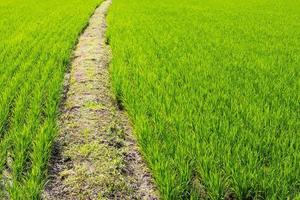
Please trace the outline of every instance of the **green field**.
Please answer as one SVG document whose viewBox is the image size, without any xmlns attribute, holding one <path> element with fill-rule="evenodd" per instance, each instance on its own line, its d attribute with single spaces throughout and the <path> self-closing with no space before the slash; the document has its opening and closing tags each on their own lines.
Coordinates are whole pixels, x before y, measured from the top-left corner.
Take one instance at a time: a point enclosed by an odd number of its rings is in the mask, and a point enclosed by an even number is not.
<svg viewBox="0 0 300 200">
<path fill-rule="evenodd" d="M 162 199 L 170 200 L 193 199 L 300 199 L 300 0 L 114 0 L 108 16 L 108 42 L 111 46 L 113 57 L 110 67 L 113 90 L 120 106 L 128 112 L 143 155 L 152 173 Z M 47 168 L 53 141 L 58 131 L 57 122 L 63 87 L 64 75 L 68 69 L 73 49 L 80 34 L 95 8 L 103 0 L 0 0 L 0 199 L 39 199 L 47 179 Z"/>
<path fill-rule="evenodd" d="M 300 1 L 293 0 L 125 0 L 114 0 L 108 18 L 109 31 L 108 35 L 113 54 L 113 60 L 111 64 L 111 75 L 115 93 L 119 101 L 127 110 L 135 128 L 139 143 L 157 184 L 163 199 L 287 199 L 300 198 L 300 29 Z"/>
<path fill-rule="evenodd" d="M 56 126 L 57 114 L 64 74 L 67 68 L 72 50 L 81 31 L 84 27 L 96 6 L 102 1 L 98 0 L 25 0 L 0 0 L 0 200 L 8 193 L 11 199 L 34 199 L 38 198 L 44 184 L 46 169 L 52 142 L 56 132 Z"/>
</svg>

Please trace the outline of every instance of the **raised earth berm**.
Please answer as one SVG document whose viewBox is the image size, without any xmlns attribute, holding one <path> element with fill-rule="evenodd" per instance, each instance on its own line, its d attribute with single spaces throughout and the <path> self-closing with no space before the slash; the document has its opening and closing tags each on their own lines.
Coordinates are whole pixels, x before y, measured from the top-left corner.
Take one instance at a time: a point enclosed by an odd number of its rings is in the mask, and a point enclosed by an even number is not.
<svg viewBox="0 0 300 200">
<path fill-rule="evenodd" d="M 50 162 L 49 179 L 43 194 L 43 199 L 158 199 L 157 191 L 153 185 L 151 176 L 140 155 L 133 135 L 131 126 L 125 112 L 119 109 L 111 92 L 109 78 L 108 66 L 110 59 L 110 50 L 106 43 L 105 34 L 106 26 L 105 17 L 112 0 L 106 0 L 95 11 L 93 15 L 90 19 L 89 24 L 79 39 L 77 46 L 74 52 L 70 70 L 65 79 L 65 97 L 60 118 L 60 131 L 54 145 L 53 155 Z"/>
</svg>

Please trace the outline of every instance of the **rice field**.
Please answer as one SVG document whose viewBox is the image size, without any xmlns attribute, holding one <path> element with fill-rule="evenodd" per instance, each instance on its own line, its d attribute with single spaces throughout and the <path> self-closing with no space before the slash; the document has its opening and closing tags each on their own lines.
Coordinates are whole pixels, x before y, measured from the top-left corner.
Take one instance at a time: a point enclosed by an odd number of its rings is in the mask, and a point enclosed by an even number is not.
<svg viewBox="0 0 300 200">
<path fill-rule="evenodd" d="M 112 88 L 120 109 L 124 109 L 130 118 L 142 155 L 150 169 L 162 200 L 199 199 L 300 199 L 300 1 L 292 0 L 114 0 L 107 17 L 108 27 L 107 42 L 111 47 L 113 56 L 109 67 Z M 48 178 L 48 167 L 54 140 L 57 136 L 59 109 L 62 101 L 64 76 L 70 64 L 72 52 L 79 36 L 101 0 L 0 0 L 0 199 L 40 199 Z M 113 155 L 97 153 L 113 162 Z"/>
<path fill-rule="evenodd" d="M 108 41 L 111 45 L 113 56 L 110 69 L 114 93 L 122 107 L 126 109 L 133 123 L 140 147 L 151 170 L 163 199 L 300 199 L 300 193 L 300 36 L 300 1 L 292 0 L 165 0 L 114 0 L 108 16 Z"/>
<path fill-rule="evenodd" d="M 45 182 L 47 165 L 51 149 L 52 142 L 57 132 L 57 121 L 58 107 L 60 102 L 64 75 L 67 69 L 72 51 L 78 37 L 96 6 L 102 1 L 96 0 L 66 0 L 62 1 L 50 0 L 0 0 L 0 199 L 39 199 Z"/>
</svg>

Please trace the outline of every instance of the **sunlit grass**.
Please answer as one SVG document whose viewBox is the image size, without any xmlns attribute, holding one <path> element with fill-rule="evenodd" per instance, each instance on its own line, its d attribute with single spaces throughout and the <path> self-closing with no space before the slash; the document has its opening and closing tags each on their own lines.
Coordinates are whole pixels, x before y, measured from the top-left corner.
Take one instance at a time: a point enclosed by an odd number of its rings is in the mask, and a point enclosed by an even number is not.
<svg viewBox="0 0 300 200">
<path fill-rule="evenodd" d="M 72 50 L 81 31 L 87 22 L 94 9 L 102 0 L 66 0 L 62 1 L 52 0 L 0 0 L 0 199 L 10 196 L 10 199 L 35 199 L 39 197 L 45 181 L 45 173 L 53 139 L 57 132 L 56 127 L 57 114 L 63 78 L 69 61 Z"/>
<path fill-rule="evenodd" d="M 108 16 L 109 30 L 108 34 L 113 54 L 111 66 L 111 74 L 114 90 L 117 97 L 125 106 L 133 122 L 139 143 L 164 199 L 282 199 L 300 197 L 300 122 L 299 117 L 300 87 L 300 1 L 288 0 L 242 0 L 115 0 Z"/>
</svg>

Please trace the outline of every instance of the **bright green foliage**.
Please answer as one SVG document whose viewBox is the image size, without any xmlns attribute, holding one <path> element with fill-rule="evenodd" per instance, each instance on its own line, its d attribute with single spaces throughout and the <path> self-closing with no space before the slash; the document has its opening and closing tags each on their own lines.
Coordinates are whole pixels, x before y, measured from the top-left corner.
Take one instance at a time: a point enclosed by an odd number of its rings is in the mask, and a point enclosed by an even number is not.
<svg viewBox="0 0 300 200">
<path fill-rule="evenodd" d="M 11 199 L 38 199 L 44 183 L 45 173 L 53 139 L 57 131 L 56 126 L 57 114 L 64 74 L 70 59 L 70 55 L 78 37 L 96 6 L 102 1 L 100 0 L 0 0 L 0 200 L 8 194 Z"/>
<path fill-rule="evenodd" d="M 296 0 L 115 0 L 108 16 L 109 28 L 108 34 L 113 54 L 111 73 L 115 93 L 128 111 L 134 124 L 139 143 L 164 199 L 269 199 L 291 199 L 300 195 L 300 36 L 300 1 Z"/>
</svg>

